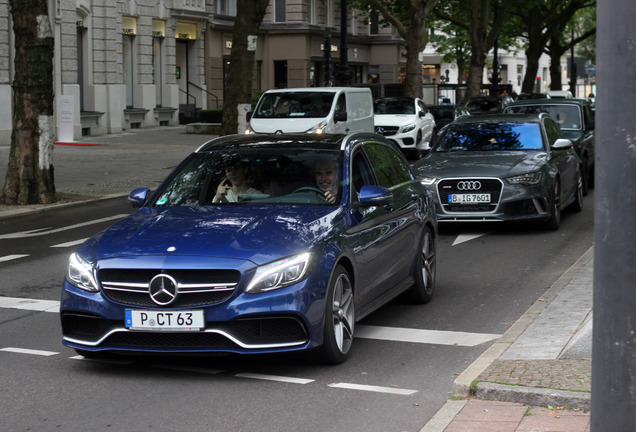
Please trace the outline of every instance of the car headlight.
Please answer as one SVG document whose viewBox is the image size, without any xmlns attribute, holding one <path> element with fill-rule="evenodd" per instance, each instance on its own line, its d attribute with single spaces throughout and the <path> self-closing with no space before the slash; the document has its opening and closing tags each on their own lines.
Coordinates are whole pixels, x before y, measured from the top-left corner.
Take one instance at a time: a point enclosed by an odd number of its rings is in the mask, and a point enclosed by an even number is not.
<svg viewBox="0 0 636 432">
<path fill-rule="evenodd" d="M 324 120 L 319 123 L 306 131 L 304 132 L 308 133 L 323 134 L 325 130 L 327 127 L 327 122 L 328 121 Z"/>
<path fill-rule="evenodd" d="M 420 180 L 420 181 L 423 185 L 428 187 L 433 185 L 436 181 L 438 179 L 431 177 L 422 177 L 418 179 Z"/>
<path fill-rule="evenodd" d="M 255 133 L 253 129 L 249 126 L 247 126 L 244 132 L 244 134 L 253 134 Z"/>
<path fill-rule="evenodd" d="M 307 277 L 313 268 L 312 254 L 308 253 L 304 253 L 286 258 L 258 267 L 254 276 L 246 289 L 245 293 L 255 294 L 270 291 L 294 284 L 301 281 Z"/>
<path fill-rule="evenodd" d="M 98 285 L 95 278 L 93 265 L 76 253 L 73 253 L 69 259 L 67 274 L 67 278 L 70 283 L 83 290 L 91 292 L 95 292 L 99 291 Z"/>
<path fill-rule="evenodd" d="M 410 124 L 404 125 L 402 128 L 402 132 L 405 133 L 409 132 L 415 129 L 416 128 L 416 124 L 412 123 Z"/>
<path fill-rule="evenodd" d="M 543 175 L 541 172 L 535 172 L 511 177 L 505 179 L 510 184 L 514 184 L 529 185 L 529 186 L 538 184 L 542 181 Z"/>
</svg>

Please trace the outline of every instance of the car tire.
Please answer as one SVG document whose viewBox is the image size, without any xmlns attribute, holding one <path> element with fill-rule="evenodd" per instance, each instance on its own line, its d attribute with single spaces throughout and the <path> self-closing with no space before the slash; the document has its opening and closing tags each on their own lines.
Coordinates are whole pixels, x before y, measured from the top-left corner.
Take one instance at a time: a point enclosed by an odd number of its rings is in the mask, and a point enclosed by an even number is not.
<svg viewBox="0 0 636 432">
<path fill-rule="evenodd" d="M 434 293 L 436 280 L 436 253 L 435 238 L 430 227 L 426 226 L 423 232 L 415 265 L 413 277 L 415 282 L 406 295 L 408 300 L 413 303 L 420 304 L 424 304 L 430 302 Z"/>
<path fill-rule="evenodd" d="M 570 209 L 576 212 L 582 212 L 583 206 L 584 186 L 585 182 L 581 173 L 582 168 L 578 170 L 577 181 L 577 185 L 574 200 L 570 206 Z"/>
<path fill-rule="evenodd" d="M 560 185 L 558 177 L 554 182 L 553 195 L 550 201 L 550 216 L 545 225 L 548 230 L 558 230 L 560 225 L 561 218 L 560 197 Z"/>
<path fill-rule="evenodd" d="M 583 179 L 583 195 L 586 196 L 588 195 L 589 181 L 589 169 L 588 162 L 587 158 L 585 158 L 581 161 L 583 162 L 581 170 Z"/>
<path fill-rule="evenodd" d="M 329 284 L 325 308 L 323 338 L 323 344 L 319 349 L 319 353 L 322 361 L 327 364 L 339 364 L 347 361 L 354 337 L 355 313 L 353 291 L 353 287 L 348 273 L 343 266 L 338 265 L 335 270 Z"/>
</svg>

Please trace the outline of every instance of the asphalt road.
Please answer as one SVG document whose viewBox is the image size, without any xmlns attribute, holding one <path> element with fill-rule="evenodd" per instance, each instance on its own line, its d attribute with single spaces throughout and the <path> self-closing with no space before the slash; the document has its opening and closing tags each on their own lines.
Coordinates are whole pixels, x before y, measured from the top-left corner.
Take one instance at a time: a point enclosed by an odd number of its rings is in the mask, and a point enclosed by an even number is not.
<svg viewBox="0 0 636 432">
<path fill-rule="evenodd" d="M 555 232 L 530 227 L 490 225 L 442 227 L 438 241 L 437 295 L 429 305 L 415 306 L 395 301 L 361 321 L 357 327 L 362 333 L 381 329 L 386 337 L 357 337 L 349 362 L 339 366 L 324 367 L 295 356 L 202 357 L 191 359 L 155 358 L 121 362 L 100 362 L 84 360 L 62 345 L 59 318 L 55 310 L 68 257 L 77 242 L 102 229 L 131 210 L 122 197 L 78 207 L 63 207 L 42 213 L 0 219 L 0 417 L 0 429 L 14 431 L 84 430 L 225 431 L 419 431 L 445 402 L 455 377 L 494 342 L 553 282 L 593 244 L 593 193 L 586 197 L 582 213 L 564 213 L 561 229 Z"/>
</svg>

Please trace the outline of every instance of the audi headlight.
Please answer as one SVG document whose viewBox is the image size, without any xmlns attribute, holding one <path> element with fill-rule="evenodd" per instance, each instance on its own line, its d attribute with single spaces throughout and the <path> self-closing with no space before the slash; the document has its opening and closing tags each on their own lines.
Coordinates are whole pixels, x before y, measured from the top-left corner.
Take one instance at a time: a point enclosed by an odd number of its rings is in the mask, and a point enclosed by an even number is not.
<svg viewBox="0 0 636 432">
<path fill-rule="evenodd" d="M 405 133 L 409 132 L 415 129 L 416 128 L 416 124 L 412 123 L 410 124 L 409 124 L 402 126 L 402 132 Z"/>
<path fill-rule="evenodd" d="M 535 172 L 511 177 L 505 179 L 510 184 L 517 184 L 530 186 L 539 184 L 542 181 L 543 175 L 541 172 Z"/>
<path fill-rule="evenodd" d="M 304 253 L 286 258 L 258 267 L 256 273 L 246 289 L 246 293 L 255 294 L 270 291 L 294 284 L 301 281 L 307 277 L 313 268 L 313 262 L 311 253 Z"/>
<path fill-rule="evenodd" d="M 326 129 L 328 124 L 326 120 L 324 120 L 319 123 L 306 131 L 304 132 L 308 133 L 323 134 L 325 130 Z"/>
<path fill-rule="evenodd" d="M 427 186 L 427 187 L 431 186 L 435 183 L 437 179 L 433 177 L 420 177 L 419 179 L 422 185 Z"/>
<path fill-rule="evenodd" d="M 94 269 L 93 265 L 76 253 L 74 253 L 70 256 L 67 273 L 67 278 L 70 283 L 83 290 L 91 292 L 95 292 L 99 291 L 98 285 L 95 278 Z"/>
</svg>

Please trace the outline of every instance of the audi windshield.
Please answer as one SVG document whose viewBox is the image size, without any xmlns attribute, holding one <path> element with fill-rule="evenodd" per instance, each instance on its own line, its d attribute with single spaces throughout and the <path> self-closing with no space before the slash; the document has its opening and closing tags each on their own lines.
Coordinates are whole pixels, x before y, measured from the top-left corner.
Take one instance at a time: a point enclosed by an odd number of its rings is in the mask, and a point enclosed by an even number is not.
<svg viewBox="0 0 636 432">
<path fill-rule="evenodd" d="M 431 152 L 452 152 L 456 151 L 469 152 L 502 151 L 527 150 L 543 150 L 543 142 L 539 123 L 485 123 L 473 124 L 469 123 L 453 125 L 447 129 L 434 146 Z"/>
</svg>

